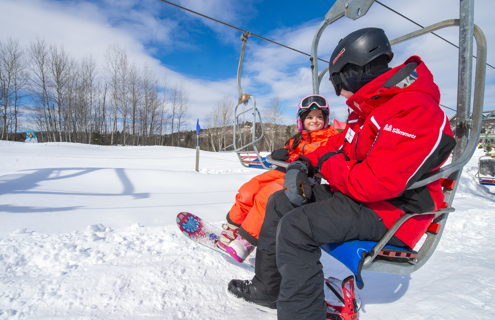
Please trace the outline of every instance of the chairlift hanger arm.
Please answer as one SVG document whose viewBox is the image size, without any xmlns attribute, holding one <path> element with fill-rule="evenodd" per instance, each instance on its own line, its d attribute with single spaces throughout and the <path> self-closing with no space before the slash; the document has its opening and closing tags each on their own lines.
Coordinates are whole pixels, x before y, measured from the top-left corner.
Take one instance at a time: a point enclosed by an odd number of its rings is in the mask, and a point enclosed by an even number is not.
<svg viewBox="0 0 495 320">
<path fill-rule="evenodd" d="M 249 98 L 245 99 L 243 93 L 241 86 L 241 78 L 242 68 L 244 57 L 247 41 L 247 40 L 251 34 L 251 33 L 247 31 L 243 31 L 245 32 L 241 35 L 242 44 L 239 62 L 237 74 L 237 84 L 239 97 L 238 99 L 238 103 L 240 103 L 248 100 Z"/>
<path fill-rule="evenodd" d="M 317 58 L 317 50 L 320 38 L 326 27 L 341 18 L 345 16 L 353 20 L 355 20 L 365 15 L 375 0 L 337 0 L 325 16 L 325 20 L 320 25 L 313 39 L 311 55 L 311 60 L 312 64 L 311 66 L 313 73 L 313 94 L 319 94 L 319 84 L 324 73 L 323 71 L 319 80 L 318 75 L 318 60 L 322 60 Z"/>
</svg>

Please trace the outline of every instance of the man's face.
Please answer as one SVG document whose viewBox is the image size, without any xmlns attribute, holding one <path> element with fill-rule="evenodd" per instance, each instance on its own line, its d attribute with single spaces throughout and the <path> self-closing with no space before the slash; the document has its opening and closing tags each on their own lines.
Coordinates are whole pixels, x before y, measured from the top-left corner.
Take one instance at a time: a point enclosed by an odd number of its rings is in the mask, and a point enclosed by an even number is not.
<svg viewBox="0 0 495 320">
<path fill-rule="evenodd" d="M 349 99 L 354 93 L 351 92 L 344 89 L 341 89 L 340 96 L 345 97 L 343 98 Z"/>
</svg>

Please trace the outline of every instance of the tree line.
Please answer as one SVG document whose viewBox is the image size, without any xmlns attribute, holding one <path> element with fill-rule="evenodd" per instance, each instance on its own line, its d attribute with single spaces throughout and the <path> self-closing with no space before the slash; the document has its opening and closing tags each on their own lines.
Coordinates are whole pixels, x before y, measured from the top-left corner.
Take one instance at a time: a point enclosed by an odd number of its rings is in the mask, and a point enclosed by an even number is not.
<svg viewBox="0 0 495 320">
<path fill-rule="evenodd" d="M 34 129 L 40 142 L 72 142 L 107 145 L 154 145 L 196 147 L 196 131 L 185 130 L 191 116 L 188 112 L 190 107 L 189 94 L 182 83 L 172 85 L 167 82 L 166 75 L 157 75 L 150 65 L 139 67 L 130 61 L 125 50 L 116 44 L 110 45 L 105 52 L 103 66 L 98 66 L 94 57 L 90 55 L 78 60 L 74 58 L 61 46 L 57 46 L 38 39 L 25 47 L 20 45 L 19 40 L 9 38 L 0 42 L 0 69 L 1 139 L 22 141 L 25 134 L 19 131 L 20 126 Z M 233 122 L 235 102 L 231 97 L 222 97 L 203 122 L 199 143 L 203 150 L 220 151 L 233 143 Z M 264 137 L 257 143 L 258 151 L 269 151 L 282 147 L 286 140 L 296 132 L 295 125 L 289 126 L 281 125 L 280 121 L 283 111 L 279 98 L 274 98 L 263 109 Z M 241 145 L 250 142 L 253 123 L 248 120 L 241 122 L 237 129 L 242 132 Z M 261 133 L 261 127 L 258 122 L 255 126 L 257 138 Z"/>
</svg>

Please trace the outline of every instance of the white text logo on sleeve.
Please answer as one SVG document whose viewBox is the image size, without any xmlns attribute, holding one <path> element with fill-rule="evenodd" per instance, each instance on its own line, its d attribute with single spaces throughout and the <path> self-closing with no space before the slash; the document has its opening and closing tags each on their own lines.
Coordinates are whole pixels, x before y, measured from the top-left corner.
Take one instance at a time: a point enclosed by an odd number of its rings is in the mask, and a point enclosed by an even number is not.
<svg viewBox="0 0 495 320">
<path fill-rule="evenodd" d="M 384 129 L 385 131 L 389 131 L 393 133 L 394 133 L 407 137 L 414 139 L 416 138 L 416 135 L 408 133 L 407 133 L 403 131 L 398 128 L 393 128 L 391 124 L 387 125 L 385 125 Z"/>
</svg>

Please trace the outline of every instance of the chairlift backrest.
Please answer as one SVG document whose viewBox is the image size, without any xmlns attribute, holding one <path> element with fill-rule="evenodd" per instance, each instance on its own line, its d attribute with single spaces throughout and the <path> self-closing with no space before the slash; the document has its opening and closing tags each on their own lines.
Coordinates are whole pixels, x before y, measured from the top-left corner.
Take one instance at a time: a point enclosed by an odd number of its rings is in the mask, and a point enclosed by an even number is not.
<svg viewBox="0 0 495 320">
<path fill-rule="evenodd" d="M 479 183 L 482 185 L 495 185 L 495 154 L 489 154 L 491 155 L 486 155 L 479 158 L 478 171 L 477 175 Z"/>
<path fill-rule="evenodd" d="M 480 170 L 479 170 L 481 174 L 494 177 L 495 171 L 495 157 L 485 156 L 479 159 L 479 166 Z"/>
</svg>

